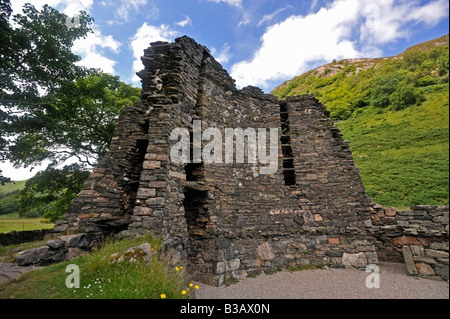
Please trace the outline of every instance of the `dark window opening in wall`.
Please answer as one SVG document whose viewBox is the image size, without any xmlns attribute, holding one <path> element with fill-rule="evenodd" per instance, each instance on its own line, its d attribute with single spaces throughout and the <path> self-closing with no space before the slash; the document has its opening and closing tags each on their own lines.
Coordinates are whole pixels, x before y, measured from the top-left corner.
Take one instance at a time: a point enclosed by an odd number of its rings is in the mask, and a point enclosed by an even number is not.
<svg viewBox="0 0 450 319">
<path fill-rule="evenodd" d="M 190 163 L 185 166 L 186 180 L 191 182 L 202 181 L 205 179 L 204 167 L 204 163 L 194 163 L 193 154 L 193 149 L 194 147 L 192 141 L 194 140 L 193 137 L 193 132 L 191 132 L 190 135 L 190 142 L 191 140 L 190 149 L 190 155 L 191 153 Z"/>
<path fill-rule="evenodd" d="M 189 181 L 200 181 L 204 180 L 204 173 L 203 164 L 187 164 L 185 168 L 186 174 L 186 180 Z"/>
<path fill-rule="evenodd" d="M 132 168 L 135 168 L 131 174 L 133 176 L 127 176 L 129 180 L 126 193 L 129 196 L 127 213 L 132 214 L 135 204 L 137 193 L 140 186 L 139 179 L 140 181 L 140 177 L 142 170 L 142 166 L 146 156 L 147 150 L 149 144 L 148 139 L 143 140 L 137 140 L 136 145 L 134 158 Z"/>
<path fill-rule="evenodd" d="M 294 162 L 294 156 L 291 141 L 291 134 L 290 129 L 289 114 L 287 102 L 281 100 L 280 105 L 280 110 L 282 130 L 281 142 L 282 146 L 283 160 L 283 170 L 285 185 L 288 186 L 296 185 L 296 176 Z"/>
<path fill-rule="evenodd" d="M 185 193 L 184 205 L 185 211 L 185 216 L 187 223 L 189 237 L 193 239 L 204 239 L 208 237 L 208 234 L 206 230 L 206 227 L 209 221 L 208 206 L 207 202 L 208 196 L 208 191 L 202 191 L 189 188 L 185 188 Z"/>
</svg>

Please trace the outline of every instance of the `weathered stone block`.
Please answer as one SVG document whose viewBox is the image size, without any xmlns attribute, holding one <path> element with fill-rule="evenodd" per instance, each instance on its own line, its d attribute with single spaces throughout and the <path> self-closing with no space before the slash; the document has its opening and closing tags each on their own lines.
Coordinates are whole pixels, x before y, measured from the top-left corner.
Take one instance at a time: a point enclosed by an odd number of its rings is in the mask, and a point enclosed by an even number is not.
<svg viewBox="0 0 450 319">
<path fill-rule="evenodd" d="M 328 238 L 328 243 L 330 244 L 339 245 L 340 243 L 340 239 L 338 238 Z"/>
<path fill-rule="evenodd" d="M 413 245 L 409 248 L 411 248 L 412 253 L 414 257 L 421 257 L 425 256 L 425 251 L 423 247 L 421 246 L 415 246 Z"/>
<path fill-rule="evenodd" d="M 449 280 L 449 266 L 448 264 L 446 265 L 436 265 L 434 266 L 434 270 L 436 274 L 437 275 L 441 277 L 446 280 Z"/>
<path fill-rule="evenodd" d="M 145 201 L 145 205 L 159 207 L 163 207 L 165 205 L 166 201 L 166 199 L 162 197 L 158 197 L 160 198 L 151 198 Z"/>
<path fill-rule="evenodd" d="M 144 161 L 143 165 L 143 169 L 148 170 L 153 170 L 161 168 L 161 162 L 159 161 Z"/>
<path fill-rule="evenodd" d="M 135 207 L 134 210 L 133 214 L 139 216 L 151 216 L 153 212 L 153 209 L 151 208 L 139 206 L 137 207 Z"/>
<path fill-rule="evenodd" d="M 47 242 L 47 246 L 51 249 L 53 249 L 55 250 L 60 248 L 64 246 L 65 242 L 61 239 L 57 239 L 55 240 L 51 240 Z"/>
<path fill-rule="evenodd" d="M 432 267 L 428 264 L 420 262 L 419 262 L 417 263 L 416 264 L 416 268 L 418 272 L 420 275 L 431 276 L 435 276 L 436 274 Z"/>
<path fill-rule="evenodd" d="M 405 236 L 401 237 L 394 239 L 394 244 L 398 246 L 411 245 L 421 246 L 422 244 L 416 238 L 409 236 Z"/>
<path fill-rule="evenodd" d="M 385 215 L 388 217 L 395 217 L 397 214 L 397 209 L 393 208 L 389 208 L 385 209 Z"/>
<path fill-rule="evenodd" d="M 449 241 L 445 241 L 447 242 L 431 242 L 430 244 L 430 248 L 434 250 L 442 250 L 449 251 Z"/>
<path fill-rule="evenodd" d="M 227 269 L 227 271 L 234 271 L 239 269 L 240 267 L 240 259 L 234 259 L 230 261 L 229 261 Z"/>
<path fill-rule="evenodd" d="M 357 268 L 365 268 L 367 265 L 367 258 L 365 253 L 362 252 L 357 254 L 352 254 L 344 253 L 342 259 L 342 265 Z"/>
<path fill-rule="evenodd" d="M 156 197 L 156 189 L 146 188 L 140 188 L 138 191 L 136 198 L 139 199 L 147 199 L 151 197 Z"/>
<path fill-rule="evenodd" d="M 449 258 L 449 253 L 447 252 L 437 250 L 429 249 L 425 249 L 425 255 L 429 257 L 436 258 Z"/>
<path fill-rule="evenodd" d="M 315 214 L 314 217 L 315 221 L 318 222 L 322 222 L 323 220 L 322 216 L 319 214 Z"/>
<path fill-rule="evenodd" d="M 258 247 L 258 254 L 262 260 L 267 261 L 272 260 L 276 257 L 272 248 L 268 242 L 267 242 L 259 246 Z"/>
<path fill-rule="evenodd" d="M 409 275 L 418 275 L 418 273 L 415 262 L 414 261 L 411 249 L 409 246 L 403 246 L 403 253 L 407 271 Z"/>
</svg>

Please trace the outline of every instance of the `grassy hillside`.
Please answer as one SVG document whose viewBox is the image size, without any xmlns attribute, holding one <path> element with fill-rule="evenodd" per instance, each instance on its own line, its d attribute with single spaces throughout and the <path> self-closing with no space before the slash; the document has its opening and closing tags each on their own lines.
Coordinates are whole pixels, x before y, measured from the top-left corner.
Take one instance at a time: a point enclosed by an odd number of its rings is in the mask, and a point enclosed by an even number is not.
<svg viewBox="0 0 450 319">
<path fill-rule="evenodd" d="M 4 185 L 0 185 L 0 216 L 7 214 L 16 213 L 18 210 L 18 201 L 17 196 L 20 191 L 25 187 L 26 181 L 16 181 L 18 182 L 7 183 Z"/>
<path fill-rule="evenodd" d="M 37 271 L 27 273 L 16 281 L 11 281 L 0 286 L 0 299 L 162 299 L 186 299 L 194 297 L 195 290 L 200 287 L 191 286 L 185 269 L 168 267 L 167 263 L 155 253 L 159 250 L 160 242 L 149 235 L 140 239 L 126 240 L 108 243 L 100 250 L 72 261 L 49 266 Z M 112 263 L 106 258 L 115 253 L 120 253 L 131 247 L 135 247 L 143 243 L 150 243 L 154 251 L 151 265 L 147 265 L 144 261 L 116 263 Z M 80 288 L 69 289 L 66 285 L 66 280 L 70 273 L 66 272 L 66 267 L 70 264 L 78 265 L 80 272 Z"/>
<path fill-rule="evenodd" d="M 41 217 L 37 218 L 20 218 L 18 212 L 19 207 L 17 195 L 25 186 L 26 181 L 20 181 L 9 183 L 4 185 L 0 185 L 0 233 L 8 233 L 12 231 L 24 231 L 46 229 L 54 228 L 54 224 L 49 222 L 47 219 Z"/>
<path fill-rule="evenodd" d="M 272 93 L 280 98 L 304 94 L 313 94 L 329 109 L 334 120 L 346 139 L 350 141 L 356 164 L 361 170 L 361 174 L 369 196 L 376 202 L 387 206 L 406 207 L 417 204 L 447 204 L 449 200 L 449 74 L 448 35 L 413 47 L 398 56 L 390 58 L 344 60 L 326 65 L 288 81 L 276 89 Z"/>
</svg>

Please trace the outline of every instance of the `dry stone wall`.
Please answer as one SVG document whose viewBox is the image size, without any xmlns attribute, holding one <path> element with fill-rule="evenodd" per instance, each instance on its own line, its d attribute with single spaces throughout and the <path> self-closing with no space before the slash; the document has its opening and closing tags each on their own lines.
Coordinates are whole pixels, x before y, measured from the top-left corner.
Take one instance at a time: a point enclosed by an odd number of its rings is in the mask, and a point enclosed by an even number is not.
<svg viewBox="0 0 450 319">
<path fill-rule="evenodd" d="M 437 277 L 441 277 L 447 280 L 449 279 L 449 206 L 415 206 L 409 211 L 398 211 L 394 208 L 384 208 L 380 205 L 372 205 L 371 210 L 375 234 L 375 242 L 380 260 L 396 262 L 405 262 L 409 274 L 414 276 Z"/>
<path fill-rule="evenodd" d="M 89 179 L 63 219 L 55 226 L 55 232 L 65 234 L 82 233 L 93 241 L 85 247 L 91 247 L 101 236 L 116 233 L 119 238 L 138 236 L 148 231 L 161 236 L 173 263 L 189 264 L 196 279 L 219 286 L 226 278 L 241 278 L 259 270 L 308 264 L 336 267 L 361 267 L 378 262 L 371 219 L 370 204 L 349 147 L 331 120 L 324 106 L 311 96 L 291 98 L 281 102 L 257 88 L 236 89 L 234 81 L 204 47 L 184 36 L 173 43 L 156 42 L 145 51 L 142 59 L 145 69 L 139 73 L 143 84 L 142 101 L 133 107 L 125 109 L 121 117 L 108 153 Z M 173 129 L 182 128 L 193 136 L 201 120 L 201 132 L 213 127 L 221 132 L 224 140 L 227 129 L 263 129 L 267 134 L 267 155 L 271 144 L 269 134 L 276 134 L 275 169 L 272 174 L 264 174 L 267 164 L 249 162 L 248 157 L 254 150 L 246 147 L 246 163 L 213 163 L 203 160 L 196 162 L 191 154 L 189 163 L 177 163 L 171 159 L 171 151 L 179 141 L 170 139 Z M 207 146 L 210 141 L 206 139 L 188 146 L 194 154 L 194 149 Z M 226 154 L 226 142 L 209 155 Z M 236 144 L 244 143 L 252 138 L 248 135 L 243 141 L 236 139 Z"/>
</svg>

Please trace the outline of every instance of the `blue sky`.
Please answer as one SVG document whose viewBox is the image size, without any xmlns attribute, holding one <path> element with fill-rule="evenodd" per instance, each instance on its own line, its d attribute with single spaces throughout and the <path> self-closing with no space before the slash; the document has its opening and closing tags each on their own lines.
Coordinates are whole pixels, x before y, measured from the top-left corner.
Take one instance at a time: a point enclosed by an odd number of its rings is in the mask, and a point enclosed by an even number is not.
<svg viewBox="0 0 450 319">
<path fill-rule="evenodd" d="M 363 57 L 381 57 L 397 55 L 412 45 L 439 37 L 449 33 L 449 0 L 443 0 L 274 0 L 12 0 L 13 9 L 17 14 L 24 3 L 30 2 L 38 8 L 47 3 L 70 16 L 75 16 L 80 9 L 87 12 L 96 20 L 93 26 L 94 32 L 86 39 L 75 42 L 74 51 L 82 57 L 81 63 L 89 67 L 97 67 L 120 77 L 122 81 L 140 86 L 139 80 L 134 74 L 143 68 L 139 58 L 142 54 L 152 41 L 173 41 L 176 37 L 187 35 L 209 48 L 214 56 L 236 80 L 239 88 L 249 85 L 259 86 L 267 92 L 287 80 L 308 70 L 337 59 Z M 33 175 L 25 169 L 13 170 L 9 167 L 2 168 L 5 175 L 17 180 L 28 178 Z"/>
</svg>

